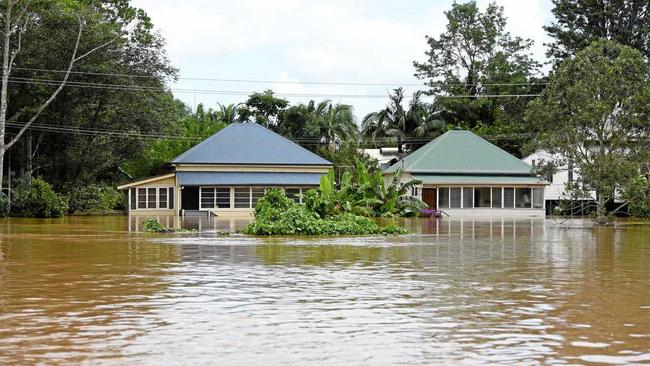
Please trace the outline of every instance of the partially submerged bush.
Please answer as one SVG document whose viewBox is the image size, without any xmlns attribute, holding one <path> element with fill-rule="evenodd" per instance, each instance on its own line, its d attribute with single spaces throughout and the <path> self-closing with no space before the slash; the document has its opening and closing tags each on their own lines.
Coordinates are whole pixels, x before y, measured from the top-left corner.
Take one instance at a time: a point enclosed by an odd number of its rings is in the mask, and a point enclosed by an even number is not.
<svg viewBox="0 0 650 366">
<path fill-rule="evenodd" d="M 143 228 L 145 232 L 172 232 L 177 231 L 174 229 L 166 226 L 162 224 L 157 220 L 152 218 L 149 218 L 144 220 L 143 224 Z"/>
<path fill-rule="evenodd" d="M 650 217 L 650 183 L 644 176 L 639 176 L 630 180 L 622 189 L 622 196 L 628 203 L 629 211 L 631 215 L 638 217 L 643 217 L 645 218 Z"/>
<path fill-rule="evenodd" d="M 114 210 L 123 208 L 124 204 L 124 195 L 111 186 L 104 186 L 92 184 L 91 185 L 79 187 L 71 190 L 69 194 L 69 213 L 107 214 Z"/>
<path fill-rule="evenodd" d="M 44 218 L 62 217 L 68 209 L 68 203 L 65 196 L 55 192 L 50 184 L 41 178 L 33 178 L 31 181 L 21 182 L 14 191 L 14 203 L 12 209 L 12 216 Z"/>
<path fill-rule="evenodd" d="M 257 202 L 254 222 L 245 228 L 244 232 L 248 234 L 261 235 L 358 235 L 381 234 L 401 234 L 407 232 L 403 228 L 393 225 L 382 227 L 370 219 L 350 213 L 343 213 L 331 216 L 322 216 L 317 212 L 323 203 L 318 201 L 317 193 L 308 193 L 313 204 L 311 206 L 301 205 L 288 198 L 279 190 L 271 190 Z"/>
</svg>

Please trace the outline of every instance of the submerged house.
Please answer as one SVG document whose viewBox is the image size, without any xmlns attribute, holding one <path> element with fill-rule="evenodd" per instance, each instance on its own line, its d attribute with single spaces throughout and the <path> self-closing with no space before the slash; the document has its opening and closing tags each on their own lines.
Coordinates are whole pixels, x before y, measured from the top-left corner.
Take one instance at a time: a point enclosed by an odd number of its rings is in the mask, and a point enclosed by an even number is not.
<svg viewBox="0 0 650 366">
<path fill-rule="evenodd" d="M 420 198 L 431 207 L 442 210 L 451 215 L 472 214 L 480 214 L 541 216 L 545 214 L 544 190 L 547 183 L 532 173 L 532 166 L 469 131 L 451 130 L 431 141 L 384 171 L 384 178 L 390 181 L 399 168 L 403 173 L 402 180 L 408 181 L 414 178 L 422 181 L 422 185 L 413 189 L 411 195 Z"/>
<path fill-rule="evenodd" d="M 171 215 L 204 214 L 228 215 L 237 214 L 250 215 L 259 200 L 269 188 L 282 188 L 289 197 L 299 202 L 305 190 L 319 186 L 320 178 L 333 166 L 330 162 L 287 139 L 257 124 L 251 123 L 233 123 L 175 158 L 171 163 L 175 171 L 169 174 L 146 179 L 119 186 L 118 189 L 128 190 L 129 214 L 167 214 Z"/>
</svg>

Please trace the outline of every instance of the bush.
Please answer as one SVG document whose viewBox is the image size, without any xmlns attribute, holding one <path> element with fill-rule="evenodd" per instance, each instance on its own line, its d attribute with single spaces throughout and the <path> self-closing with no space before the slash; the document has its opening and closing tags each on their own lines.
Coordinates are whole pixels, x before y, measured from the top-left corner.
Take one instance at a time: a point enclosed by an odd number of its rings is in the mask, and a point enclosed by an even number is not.
<svg viewBox="0 0 650 366">
<path fill-rule="evenodd" d="M 316 212 L 312 211 L 305 205 L 301 205 L 288 198 L 280 190 L 270 190 L 265 196 L 258 201 L 255 211 L 255 221 L 245 228 L 244 232 L 248 234 L 261 235 L 358 235 L 381 234 L 401 234 L 407 232 L 403 228 L 393 225 L 382 227 L 370 219 L 350 213 L 342 213 L 334 216 L 322 217 Z M 318 201 L 314 194 L 309 191 L 310 199 L 314 202 Z"/>
<path fill-rule="evenodd" d="M 55 192 L 50 184 L 41 178 L 34 178 L 29 182 L 21 182 L 14 192 L 14 204 L 12 208 L 12 215 L 15 216 L 45 218 L 62 217 L 68 209 L 68 202 L 65 196 Z"/>
<path fill-rule="evenodd" d="M 92 184 L 87 186 L 79 187 L 70 190 L 69 197 L 69 213 L 107 214 L 116 209 L 120 209 L 124 208 L 124 195 L 112 186 L 104 186 Z"/>
<path fill-rule="evenodd" d="M 638 217 L 650 217 L 650 184 L 646 178 L 642 176 L 637 176 L 629 181 L 622 189 L 622 196 L 628 203 L 629 211 L 631 215 Z"/>
</svg>

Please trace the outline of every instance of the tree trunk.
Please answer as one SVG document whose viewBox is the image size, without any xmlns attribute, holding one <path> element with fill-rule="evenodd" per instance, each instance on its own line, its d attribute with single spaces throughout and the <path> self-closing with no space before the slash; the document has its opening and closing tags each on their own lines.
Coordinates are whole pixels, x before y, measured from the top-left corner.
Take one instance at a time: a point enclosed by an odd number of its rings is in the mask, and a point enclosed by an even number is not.
<svg viewBox="0 0 650 366">
<path fill-rule="evenodd" d="M 7 110 L 7 94 L 9 71 L 9 60 L 10 56 L 9 49 L 11 45 L 10 41 L 11 31 L 11 22 L 12 24 L 11 13 L 13 4 L 11 1 L 7 1 L 6 10 L 4 16 L 3 53 L 2 60 L 2 79 L 0 89 L 0 192 L 3 187 L 4 165 L 4 156 L 6 151 L 5 138 L 5 129 Z"/>
<path fill-rule="evenodd" d="M 25 138 L 25 149 L 26 159 L 25 176 L 28 181 L 32 180 L 31 179 L 33 170 L 33 164 L 32 141 L 32 135 L 31 131 L 27 131 Z"/>
</svg>

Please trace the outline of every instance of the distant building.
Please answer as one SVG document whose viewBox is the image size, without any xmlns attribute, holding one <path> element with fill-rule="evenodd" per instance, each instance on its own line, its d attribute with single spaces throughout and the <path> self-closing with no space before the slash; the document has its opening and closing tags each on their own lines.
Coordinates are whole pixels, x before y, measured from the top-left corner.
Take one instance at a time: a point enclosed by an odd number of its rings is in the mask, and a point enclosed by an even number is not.
<svg viewBox="0 0 650 366">
<path fill-rule="evenodd" d="M 377 161 L 380 169 L 384 170 L 396 163 L 399 159 L 399 155 L 398 148 L 397 147 L 393 148 L 366 149 L 360 150 L 371 158 Z"/>
<path fill-rule="evenodd" d="M 566 185 L 577 181 L 580 176 L 580 171 L 568 163 L 564 165 L 556 167 L 556 172 L 548 177 L 544 177 L 549 183 L 545 191 L 544 198 L 547 211 L 552 213 L 554 208 L 557 207 L 562 199 L 567 199 Z M 563 160 L 556 154 L 552 154 L 543 149 L 539 149 L 532 154 L 522 159 L 524 161 L 532 166 L 533 168 L 540 164 L 552 161 Z M 577 200 L 593 202 L 596 200 L 596 190 L 588 190 L 589 196 Z"/>
<path fill-rule="evenodd" d="M 330 162 L 287 139 L 257 124 L 251 123 L 233 123 L 177 157 L 172 162 L 175 171 L 169 174 L 142 180 L 119 186 L 118 189 L 128 190 L 129 214 L 167 214 L 172 215 L 192 213 L 213 213 L 217 215 L 250 214 L 258 201 L 269 188 L 280 188 L 292 199 L 300 202 L 302 192 L 319 185 L 320 179 L 332 166 Z"/>
<path fill-rule="evenodd" d="M 544 189 L 548 183 L 532 174 L 532 166 L 469 131 L 451 130 L 431 141 L 384 171 L 385 179 L 390 181 L 399 168 L 404 172 L 402 180 L 407 181 L 414 178 L 422 181 L 422 185 L 412 190 L 411 195 L 420 198 L 431 207 L 443 210 L 451 215 L 480 214 L 541 216 L 545 215 Z"/>
</svg>

